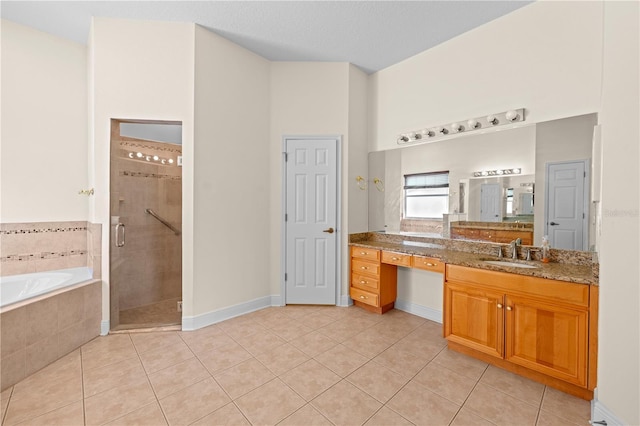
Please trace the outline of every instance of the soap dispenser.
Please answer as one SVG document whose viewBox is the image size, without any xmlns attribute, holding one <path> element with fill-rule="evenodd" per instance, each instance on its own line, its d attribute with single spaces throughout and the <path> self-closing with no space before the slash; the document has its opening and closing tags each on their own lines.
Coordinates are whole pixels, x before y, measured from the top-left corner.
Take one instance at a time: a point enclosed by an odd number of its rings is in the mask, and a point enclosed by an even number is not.
<svg viewBox="0 0 640 426">
<path fill-rule="evenodd" d="M 549 261 L 549 248 L 550 250 L 548 236 L 544 236 L 542 240 L 542 244 L 541 248 L 542 250 L 542 262 L 544 263 L 548 263 Z"/>
</svg>

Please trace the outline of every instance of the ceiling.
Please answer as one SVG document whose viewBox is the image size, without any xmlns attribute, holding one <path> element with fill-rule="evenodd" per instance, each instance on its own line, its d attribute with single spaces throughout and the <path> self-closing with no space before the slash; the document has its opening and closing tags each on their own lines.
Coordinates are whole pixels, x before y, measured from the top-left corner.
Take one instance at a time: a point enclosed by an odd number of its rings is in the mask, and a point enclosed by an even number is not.
<svg viewBox="0 0 640 426">
<path fill-rule="evenodd" d="M 394 64 L 526 5 L 532 1 L 269 1 L 4 1 L 0 1 L 0 13 L 2 18 L 86 45 L 92 16 L 144 20 L 194 22 L 272 61 L 325 61 L 353 63 L 367 73 L 372 73 Z"/>
</svg>

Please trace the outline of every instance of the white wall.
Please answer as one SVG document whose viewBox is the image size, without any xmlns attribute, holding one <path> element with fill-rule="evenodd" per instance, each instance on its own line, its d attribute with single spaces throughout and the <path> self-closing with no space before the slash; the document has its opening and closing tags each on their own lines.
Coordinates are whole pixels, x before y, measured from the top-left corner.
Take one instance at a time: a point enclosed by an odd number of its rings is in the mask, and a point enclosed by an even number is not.
<svg viewBox="0 0 640 426">
<path fill-rule="evenodd" d="M 109 240 L 110 235 L 109 206 L 110 122 L 111 118 L 182 121 L 183 137 L 183 233 L 183 295 L 185 316 L 193 313 L 193 275 L 194 159 L 193 133 L 194 53 L 194 24 L 138 21 L 103 18 L 93 18 L 89 47 L 90 135 L 90 180 L 97 191 L 92 200 L 90 221 L 102 224 L 103 234 L 102 261 L 103 281 L 109 282 Z M 109 292 L 106 285 L 103 294 L 103 319 L 108 321 L 109 303 Z"/>
<path fill-rule="evenodd" d="M 348 287 L 347 280 L 348 263 L 346 259 L 348 231 L 348 164 L 345 160 L 348 156 L 349 136 L 349 63 L 311 63 L 271 62 L 271 109 L 269 159 L 271 171 L 271 186 L 270 202 L 271 214 L 270 233 L 271 247 L 270 252 L 271 274 L 270 278 L 272 294 L 281 294 L 280 286 L 282 281 L 281 260 L 282 245 L 281 241 L 282 223 L 282 137 L 288 135 L 342 135 L 342 148 L 340 152 L 342 159 L 342 208 L 341 247 L 343 251 L 342 272 L 343 288 Z"/>
<path fill-rule="evenodd" d="M 270 269 L 270 219 L 268 207 L 270 202 L 270 175 L 269 110 L 270 66 L 268 61 L 197 25 L 195 33 L 194 200 L 194 259 L 193 314 L 198 315 L 270 295 L 271 291 L 268 278 Z"/>
<path fill-rule="evenodd" d="M 368 185 L 373 185 L 372 176 L 368 176 L 368 150 L 367 127 L 367 102 L 368 76 L 354 65 L 349 65 L 348 130 L 348 154 L 345 162 L 348 167 L 347 189 L 348 201 L 348 215 L 344 218 L 348 223 L 348 233 L 368 232 L 368 190 L 361 190 L 356 183 L 356 177 L 361 176 L 368 180 Z"/>
<path fill-rule="evenodd" d="M 66 221 L 87 220 L 89 202 L 87 196 L 77 194 L 80 189 L 88 189 L 87 160 L 87 78 L 86 74 L 87 52 L 85 46 L 46 34 L 2 19 L 1 37 L 2 97 L 1 120 L 1 188 L 2 198 L 0 216 L 2 222 Z"/>
<path fill-rule="evenodd" d="M 370 150 L 375 151 L 396 147 L 396 140 L 399 133 L 521 107 L 527 108 L 527 122 L 537 122 L 598 111 L 600 96 L 602 29 L 602 4 L 598 2 L 536 2 L 372 75 L 370 79 Z"/>
<path fill-rule="evenodd" d="M 601 115 L 603 158 L 604 166 L 602 172 L 602 237 L 600 243 L 600 325 L 599 330 L 598 401 L 625 424 L 640 425 L 640 271 L 638 264 L 640 257 L 640 174 L 638 168 L 640 161 L 640 99 L 639 76 L 640 7 L 638 2 L 605 2 L 604 19 L 604 53 Z M 600 414 L 598 408 L 603 408 L 596 403 L 596 413 Z M 598 415 L 592 420 L 602 420 L 602 416 Z M 609 424 L 615 424 L 609 419 Z"/>
</svg>

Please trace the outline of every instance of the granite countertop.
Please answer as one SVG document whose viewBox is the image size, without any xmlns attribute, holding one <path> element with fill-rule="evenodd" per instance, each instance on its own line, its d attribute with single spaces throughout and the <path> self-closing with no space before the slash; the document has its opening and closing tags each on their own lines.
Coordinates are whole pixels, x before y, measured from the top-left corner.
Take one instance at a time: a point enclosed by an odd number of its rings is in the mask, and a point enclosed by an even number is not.
<svg viewBox="0 0 640 426">
<path fill-rule="evenodd" d="M 524 231 L 533 232 L 533 226 L 524 226 L 521 224 L 517 225 L 515 224 L 506 226 L 504 225 L 480 224 L 461 224 L 451 223 L 451 228 L 475 229 L 482 230 L 495 230 L 518 231 Z"/>
<path fill-rule="evenodd" d="M 406 241 L 402 242 L 392 242 L 363 240 L 349 244 L 355 246 L 392 251 L 400 253 L 424 256 L 436 258 L 448 264 L 456 265 L 542 278 L 570 282 L 578 284 L 597 285 L 598 280 L 591 266 L 581 264 L 559 263 L 544 263 L 537 261 L 514 260 L 504 257 L 502 261 L 535 265 L 537 268 L 521 268 L 488 264 L 483 260 L 501 260 L 496 256 L 448 249 L 444 245 Z"/>
</svg>

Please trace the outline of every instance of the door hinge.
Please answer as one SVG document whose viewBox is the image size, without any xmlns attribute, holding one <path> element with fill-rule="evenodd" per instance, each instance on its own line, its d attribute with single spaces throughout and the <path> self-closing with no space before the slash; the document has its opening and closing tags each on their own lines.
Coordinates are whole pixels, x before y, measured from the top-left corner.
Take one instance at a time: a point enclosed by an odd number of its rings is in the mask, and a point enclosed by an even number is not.
<svg viewBox="0 0 640 426">
<path fill-rule="evenodd" d="M 287 281 L 287 278 L 288 276 L 286 272 L 284 275 L 284 280 Z"/>
<path fill-rule="evenodd" d="M 285 222 L 289 221 L 288 220 L 288 214 L 285 213 L 284 218 Z"/>
<path fill-rule="evenodd" d="M 583 214 L 583 219 L 587 218 L 586 217 L 584 211 L 583 213 L 582 216 Z"/>
<path fill-rule="evenodd" d="M 586 171 L 583 172 L 583 177 L 586 178 Z"/>
<path fill-rule="evenodd" d="M 284 156 L 284 161 L 287 162 L 288 160 L 288 154 L 287 152 L 283 152 Z"/>
</svg>

